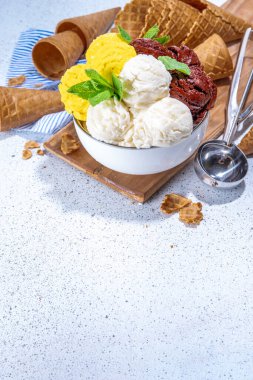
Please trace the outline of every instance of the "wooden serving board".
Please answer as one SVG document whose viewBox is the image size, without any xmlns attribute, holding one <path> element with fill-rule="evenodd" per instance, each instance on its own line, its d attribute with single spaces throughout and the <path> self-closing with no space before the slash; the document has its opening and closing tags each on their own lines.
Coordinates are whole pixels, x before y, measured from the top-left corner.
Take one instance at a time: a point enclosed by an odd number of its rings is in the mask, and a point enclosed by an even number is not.
<svg viewBox="0 0 253 380">
<path fill-rule="evenodd" d="M 168 171 L 156 174 L 139 176 L 140 175 L 128 175 L 114 171 L 103 166 L 94 160 L 86 151 L 83 147 L 74 152 L 69 155 L 64 155 L 61 151 L 60 147 L 61 143 L 61 137 L 63 133 L 67 132 L 73 135 L 78 140 L 73 123 L 70 123 L 65 127 L 44 143 L 44 147 L 50 152 L 78 169 L 91 176 L 113 189 L 139 202 L 144 202 L 148 199 L 162 186 L 167 182 L 187 164 L 192 158 L 190 158 L 185 162 L 173 169 Z M 210 120 L 205 138 L 206 140 L 216 138 L 222 134 L 225 122 L 225 113 L 230 83 L 230 79 L 227 78 L 216 82 L 218 89 L 218 94 L 215 107 L 210 114 Z M 229 0 L 223 7 L 232 13 L 253 23 L 252 0 Z M 246 84 L 250 71 L 253 66 L 253 53 L 250 60 L 249 58 L 245 63 L 240 85 L 242 91 Z M 234 63 L 235 63 L 239 45 L 239 42 L 235 42 L 229 48 Z M 251 98 L 253 101 L 253 93 L 251 93 Z"/>
</svg>

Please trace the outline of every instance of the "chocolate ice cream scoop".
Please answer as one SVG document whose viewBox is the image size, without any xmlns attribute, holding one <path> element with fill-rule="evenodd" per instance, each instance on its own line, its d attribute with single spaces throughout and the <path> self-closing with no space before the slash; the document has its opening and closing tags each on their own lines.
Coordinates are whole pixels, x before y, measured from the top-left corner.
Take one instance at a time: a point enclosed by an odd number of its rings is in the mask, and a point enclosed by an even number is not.
<svg viewBox="0 0 253 380">
<path fill-rule="evenodd" d="M 156 58 L 160 56 L 165 56 L 169 55 L 166 47 L 160 43 L 154 40 L 146 38 L 140 38 L 133 40 L 130 45 L 132 45 L 136 51 L 137 54 L 140 54 L 151 55 Z M 171 58 L 175 58 L 174 56 Z"/>
<path fill-rule="evenodd" d="M 173 77 L 170 86 L 170 96 L 175 98 L 181 101 L 189 107 L 192 113 L 193 118 L 195 123 L 199 121 L 202 117 L 206 111 L 210 110 L 214 105 L 216 99 L 217 93 L 217 88 L 212 79 L 208 77 L 200 66 L 191 66 L 191 75 L 182 77 L 176 73 L 173 73 Z"/>
<path fill-rule="evenodd" d="M 168 54 L 171 58 L 174 58 L 181 62 L 182 62 L 188 65 L 189 66 L 193 66 L 198 65 L 196 66 L 201 66 L 201 64 L 197 55 L 193 50 L 184 45 L 180 46 L 182 47 L 172 46 L 171 46 L 167 48 Z"/>
<path fill-rule="evenodd" d="M 172 79 L 170 86 L 170 96 L 179 100 L 185 104 L 190 108 L 193 118 L 195 124 L 201 121 L 205 113 L 213 107 L 217 96 L 217 90 L 216 86 L 212 80 L 204 71 L 198 58 L 196 53 L 191 49 L 183 45 L 181 47 L 173 46 L 166 47 L 158 42 L 150 39 L 140 38 L 132 41 L 131 45 L 135 48 L 137 54 L 153 55 L 156 59 L 160 56 L 168 56 L 188 65 L 191 71 L 189 76 L 183 74 L 176 71 L 171 71 Z"/>
<path fill-rule="evenodd" d="M 204 115 L 206 111 L 210 110 L 214 105 L 217 95 L 217 88 L 212 79 L 205 73 L 195 52 L 184 45 L 180 47 L 172 46 L 167 50 L 175 56 L 177 60 L 186 64 L 190 67 L 191 73 L 189 76 L 183 76 L 174 71 L 172 74 L 173 78 L 170 87 L 170 95 L 175 98 L 181 101 L 189 107 L 192 113 L 193 117 L 195 123 L 199 122 Z"/>
</svg>

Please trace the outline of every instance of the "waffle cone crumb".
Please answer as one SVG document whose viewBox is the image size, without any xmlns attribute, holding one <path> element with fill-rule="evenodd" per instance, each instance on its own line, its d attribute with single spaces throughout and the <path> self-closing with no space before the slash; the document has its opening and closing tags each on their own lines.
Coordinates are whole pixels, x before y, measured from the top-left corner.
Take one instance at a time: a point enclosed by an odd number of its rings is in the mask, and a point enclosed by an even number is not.
<svg viewBox="0 0 253 380">
<path fill-rule="evenodd" d="M 45 154 L 44 150 L 40 149 L 38 149 L 37 152 L 38 155 L 43 156 Z"/>
<path fill-rule="evenodd" d="M 78 141 L 70 134 L 69 133 L 65 133 L 62 135 L 61 146 L 61 151 L 66 155 L 71 153 L 79 149 L 80 145 Z"/>
<path fill-rule="evenodd" d="M 23 150 L 22 154 L 22 158 L 25 160 L 27 160 L 31 158 L 32 156 L 32 151 L 28 149 L 24 149 L 26 150 Z"/>
<path fill-rule="evenodd" d="M 179 220 L 187 224 L 200 224 L 200 223 L 203 219 L 202 208 L 202 204 L 199 202 L 195 203 L 192 203 L 185 207 L 179 210 Z"/>
<path fill-rule="evenodd" d="M 24 146 L 25 149 L 33 149 L 41 147 L 39 146 L 41 145 L 37 142 L 32 140 L 30 140 L 26 142 Z"/>
<path fill-rule="evenodd" d="M 173 194 L 169 194 L 165 195 L 160 208 L 161 211 L 166 214 L 170 214 L 181 209 L 182 208 L 190 204 L 191 202 L 191 200 L 180 195 L 172 193 Z"/>
<path fill-rule="evenodd" d="M 24 75 L 19 75 L 21 76 L 14 77 L 9 79 L 8 82 L 8 86 L 16 86 L 20 85 L 24 83 L 26 79 L 26 76 Z"/>
</svg>

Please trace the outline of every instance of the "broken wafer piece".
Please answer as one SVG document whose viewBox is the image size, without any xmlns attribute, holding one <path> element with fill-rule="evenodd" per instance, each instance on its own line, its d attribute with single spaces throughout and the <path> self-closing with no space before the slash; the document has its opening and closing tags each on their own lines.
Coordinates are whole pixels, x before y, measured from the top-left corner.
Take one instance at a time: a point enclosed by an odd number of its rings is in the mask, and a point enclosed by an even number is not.
<svg viewBox="0 0 253 380">
<path fill-rule="evenodd" d="M 14 77 L 9 79 L 8 82 L 8 86 L 16 86 L 20 85 L 24 83 L 26 79 L 25 75 L 19 75 L 21 76 Z"/>
<path fill-rule="evenodd" d="M 40 149 L 38 149 L 37 152 L 38 155 L 43 156 L 45 154 L 44 150 Z"/>
<path fill-rule="evenodd" d="M 41 147 L 39 146 L 41 145 L 37 142 L 33 140 L 30 140 L 26 142 L 24 146 L 25 149 L 33 149 Z"/>
<path fill-rule="evenodd" d="M 170 214 L 183 208 L 191 204 L 191 200 L 180 195 L 172 193 L 172 194 L 166 194 L 162 202 L 160 209 L 163 213 Z"/>
<path fill-rule="evenodd" d="M 200 224 L 200 221 L 203 220 L 202 208 L 202 204 L 199 202 L 195 203 L 192 203 L 185 207 L 180 209 L 179 212 L 179 220 L 187 224 Z"/>
<path fill-rule="evenodd" d="M 27 149 L 23 150 L 22 154 L 22 158 L 25 160 L 30 159 L 32 157 L 32 153 L 31 150 Z"/>
<path fill-rule="evenodd" d="M 238 146 L 247 156 L 253 155 L 253 127 L 252 127 L 249 132 L 245 135 Z"/>
<path fill-rule="evenodd" d="M 80 145 L 78 141 L 70 134 L 69 133 L 65 133 L 62 135 L 61 142 L 61 151 L 66 155 L 71 153 L 79 149 Z"/>
</svg>

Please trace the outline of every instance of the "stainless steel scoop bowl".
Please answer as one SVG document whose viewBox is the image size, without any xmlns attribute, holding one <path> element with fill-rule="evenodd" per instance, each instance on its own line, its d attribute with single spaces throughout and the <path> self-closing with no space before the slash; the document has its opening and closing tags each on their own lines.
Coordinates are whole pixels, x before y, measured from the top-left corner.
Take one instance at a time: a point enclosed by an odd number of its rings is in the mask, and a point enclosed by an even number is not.
<svg viewBox="0 0 253 380">
<path fill-rule="evenodd" d="M 239 105 L 237 103 L 237 95 L 242 68 L 248 41 L 253 31 L 249 28 L 245 33 L 240 49 L 234 74 L 230 90 L 229 101 L 227 109 L 227 123 L 223 138 L 223 140 L 210 140 L 200 146 L 194 160 L 194 166 L 196 173 L 201 180 L 207 184 L 214 187 L 230 188 L 236 186 L 245 179 L 248 169 L 248 163 L 245 154 L 235 145 L 231 143 L 239 124 L 249 116 L 253 109 L 253 103 L 243 112 L 241 112 L 246 102 L 253 80 L 253 70 L 252 70 Z"/>
</svg>

